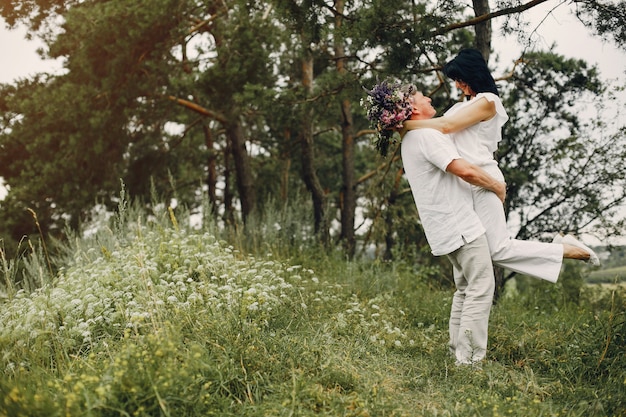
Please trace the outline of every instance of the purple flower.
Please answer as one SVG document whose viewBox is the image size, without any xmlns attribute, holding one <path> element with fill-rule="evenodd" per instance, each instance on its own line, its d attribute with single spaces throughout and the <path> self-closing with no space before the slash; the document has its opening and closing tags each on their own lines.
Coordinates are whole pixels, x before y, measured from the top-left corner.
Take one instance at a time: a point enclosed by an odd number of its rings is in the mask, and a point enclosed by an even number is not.
<svg viewBox="0 0 626 417">
<path fill-rule="evenodd" d="M 372 87 L 372 90 L 367 91 L 368 96 L 362 102 L 366 109 L 366 114 L 368 119 L 377 131 L 377 138 L 374 145 L 381 155 L 386 156 L 391 141 L 395 130 L 401 128 L 404 121 L 408 119 L 412 113 L 412 106 L 408 98 L 408 94 L 402 93 L 400 82 L 384 81 Z"/>
</svg>

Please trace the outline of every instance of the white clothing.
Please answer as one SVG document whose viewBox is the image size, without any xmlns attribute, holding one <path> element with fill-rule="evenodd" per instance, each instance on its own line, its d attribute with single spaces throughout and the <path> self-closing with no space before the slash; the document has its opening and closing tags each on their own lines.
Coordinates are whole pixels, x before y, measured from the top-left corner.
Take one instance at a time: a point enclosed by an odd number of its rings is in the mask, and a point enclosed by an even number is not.
<svg viewBox="0 0 626 417">
<path fill-rule="evenodd" d="M 450 138 L 433 129 L 418 129 L 407 132 L 402 141 L 401 152 L 406 177 L 410 185 L 425 234 L 434 256 L 447 255 L 486 232 L 473 208 L 471 186 L 457 177 L 446 172 L 447 166 L 455 159 L 460 159 L 459 154 Z"/>
<path fill-rule="evenodd" d="M 470 100 L 457 103 L 444 114 L 447 116 L 452 116 L 460 110 L 469 106 L 482 98 L 494 103 L 496 108 L 496 113 L 494 117 L 486 121 L 481 122 L 467 128 L 459 132 L 449 134 L 453 139 L 462 158 L 472 163 L 481 167 L 491 173 L 488 167 L 493 167 L 498 168 L 498 165 L 494 158 L 494 153 L 497 149 L 499 143 L 502 139 L 502 126 L 507 122 L 509 118 L 499 97 L 492 93 L 479 93 L 476 97 Z"/>
<path fill-rule="evenodd" d="M 455 356 L 457 364 L 473 364 L 485 358 L 488 339 L 488 322 L 495 289 L 495 280 L 485 237 L 481 236 L 473 242 L 467 244 L 447 256 L 453 264 L 455 270 L 462 270 L 464 274 L 454 274 L 456 290 L 453 297 L 449 324 L 450 340 L 449 344 L 451 353 Z"/>
<path fill-rule="evenodd" d="M 563 246 L 560 244 L 512 239 L 508 231 L 502 203 L 494 193 L 480 187 L 472 186 L 472 192 L 474 203 L 474 208 L 486 230 L 485 234 L 489 244 L 493 264 L 512 271 L 542 279 L 554 283 L 558 280 L 563 260 Z"/>
<path fill-rule="evenodd" d="M 505 269 L 543 279 L 553 283 L 557 281 L 561 269 L 563 258 L 563 246 L 558 244 L 511 239 L 507 226 L 502 204 L 494 193 L 476 186 L 472 186 L 472 193 L 474 204 L 474 208 L 486 230 L 486 236 L 489 243 L 493 263 Z M 471 105 L 477 100 L 484 98 L 495 103 L 496 109 L 496 115 L 492 118 L 469 127 L 461 131 L 450 134 L 461 156 L 469 162 L 479 166 L 496 179 L 505 182 L 504 177 L 493 156 L 502 138 L 501 133 L 502 127 L 509 118 L 499 97 L 492 93 L 480 93 L 474 99 L 457 104 L 447 111 L 445 115 L 452 115 L 461 109 Z"/>
<path fill-rule="evenodd" d="M 451 139 L 435 129 L 419 129 L 408 132 L 404 137 L 401 146 L 401 153 L 405 172 L 411 188 L 425 234 L 434 255 L 447 254 L 455 269 L 463 272 L 455 277 L 456 290 L 450 316 L 450 347 L 455 356 L 457 364 L 472 364 L 484 359 L 486 353 L 489 315 L 494 293 L 495 281 L 489 248 L 484 234 L 485 230 L 472 207 L 471 189 L 468 184 L 446 170 L 449 164 L 460 157 Z"/>
</svg>

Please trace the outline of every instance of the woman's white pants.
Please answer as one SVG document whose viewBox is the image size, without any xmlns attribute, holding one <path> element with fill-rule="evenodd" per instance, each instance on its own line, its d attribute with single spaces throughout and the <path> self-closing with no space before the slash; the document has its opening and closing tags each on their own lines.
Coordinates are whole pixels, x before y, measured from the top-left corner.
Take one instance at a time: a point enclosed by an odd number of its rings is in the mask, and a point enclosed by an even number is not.
<svg viewBox="0 0 626 417">
<path fill-rule="evenodd" d="M 563 246 L 560 244 L 512 239 L 507 229 L 503 205 L 495 193 L 480 187 L 472 186 L 472 193 L 475 211 L 478 215 L 485 229 L 493 264 L 511 271 L 531 276 L 555 283 L 559 276 L 563 260 Z M 493 171 L 489 173 L 498 178 Z"/>
</svg>

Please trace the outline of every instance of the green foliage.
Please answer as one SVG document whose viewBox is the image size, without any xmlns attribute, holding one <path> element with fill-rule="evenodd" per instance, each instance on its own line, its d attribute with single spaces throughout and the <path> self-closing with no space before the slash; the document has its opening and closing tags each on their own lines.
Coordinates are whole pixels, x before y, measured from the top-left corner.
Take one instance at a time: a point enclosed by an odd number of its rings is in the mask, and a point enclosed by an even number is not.
<svg viewBox="0 0 626 417">
<path fill-rule="evenodd" d="M 623 376 L 624 364 L 619 358 L 624 345 L 623 334 L 624 324 L 624 291 L 603 291 L 598 294 L 592 289 L 584 291 L 584 300 L 579 304 L 550 302 L 542 297 L 535 299 L 531 294 L 525 303 L 519 303 L 513 298 L 506 299 L 499 305 L 494 318 L 499 327 L 491 328 L 492 346 L 498 361 L 509 361 L 553 383 L 542 384 L 544 389 L 535 393 L 540 400 L 550 397 L 556 402 L 569 403 L 561 411 L 568 415 L 622 415 L 625 409 Z M 589 381 L 600 381 L 604 384 L 613 385 L 614 392 L 608 391 L 600 393 L 594 383 L 589 386 Z M 575 394 L 567 387 L 580 386 Z"/>
<path fill-rule="evenodd" d="M 626 44 L 626 31 L 623 24 L 626 17 L 626 5 L 625 1 L 608 2 L 583 1 L 577 2 L 583 6 L 576 16 L 586 24 L 594 28 L 594 31 L 606 40 L 612 40 L 617 46 Z"/>
<path fill-rule="evenodd" d="M 525 57 L 527 63 L 515 78 L 513 84 L 505 86 L 504 103 L 511 120 L 504 127 L 503 140 L 497 153 L 507 182 L 507 194 L 506 211 L 521 222 L 518 238 L 527 239 L 552 231 L 572 232 L 592 223 L 605 234 L 619 234 L 624 227 L 621 218 L 610 220 L 614 213 L 610 206 L 622 204 L 625 196 L 623 171 L 613 161 L 625 159 L 624 132 L 612 123 L 596 117 L 589 122 L 582 116 L 588 103 L 601 115 L 610 99 L 600 81 L 596 67 L 589 68 L 585 62 L 549 53 L 533 53 Z"/>
<path fill-rule="evenodd" d="M 285 235 L 268 233 L 263 244 L 232 245 L 218 237 L 224 231 L 209 222 L 200 229 L 188 228 L 188 213 L 161 208 L 148 215 L 121 197 L 118 216 L 88 237 L 71 241 L 59 263 L 58 275 L 35 290 L 6 289 L 8 297 L 1 301 L 0 317 L 0 415 L 60 415 L 75 416 L 210 415 L 233 416 L 294 415 L 311 416 L 434 415 L 619 415 L 625 411 L 625 293 L 582 291 L 577 304 L 557 295 L 563 288 L 539 282 L 516 297 L 505 298 L 493 308 L 488 361 L 480 371 L 455 367 L 447 351 L 447 326 L 452 290 L 439 288 L 428 269 L 402 262 L 345 261 L 339 253 L 324 253 L 305 243 L 286 251 Z M 266 218 L 274 226 L 275 217 Z"/>
<path fill-rule="evenodd" d="M 623 245 L 617 246 L 618 245 L 601 248 L 600 250 L 607 251 L 608 255 L 607 259 L 603 263 L 603 267 L 608 268 L 613 268 L 617 267 L 626 266 L 626 246 Z"/>
<path fill-rule="evenodd" d="M 275 215 L 263 212 L 268 205 L 305 206 L 314 214 L 297 214 L 307 230 L 309 217 L 325 225 L 356 223 L 355 230 L 323 230 L 341 239 L 356 234 L 358 241 L 347 244 L 384 257 L 420 262 L 425 270 L 438 271 L 441 265 L 430 256 L 405 183 L 398 176 L 400 163 L 375 158 L 370 146 L 372 135 L 359 102 L 366 88 L 389 75 L 412 82 L 428 93 L 435 91 L 432 102 L 440 111 L 452 104 L 451 85 L 435 71 L 461 48 L 474 44 L 472 28 L 449 29 L 469 16 L 467 4 L 451 1 L 435 3 L 371 1 L 330 3 L 312 0 L 206 2 L 194 0 L 144 0 L 132 2 L 54 0 L 1 2 L 0 12 L 10 24 L 22 21 L 47 43 L 49 55 L 64 60 L 65 71 L 58 75 L 42 75 L 1 88 L 0 175 L 11 190 L 6 200 L 0 202 L 0 232 L 7 248 L 15 248 L 24 236 L 33 237 L 38 231 L 27 209 L 35 211 L 45 237 L 63 240 L 66 230 L 76 231 L 100 209 L 114 211 L 120 178 L 136 199 L 151 209 L 151 191 L 192 211 L 202 212 L 204 199 L 210 200 L 212 216 L 232 225 L 239 216 L 252 223 L 271 216 L 288 223 L 276 233 L 311 241 L 311 230 L 303 231 L 278 207 Z M 624 173 L 619 162 L 624 159 L 624 128 L 600 117 L 586 125 L 579 115 L 582 100 L 605 100 L 608 90 L 596 70 L 583 62 L 544 52 L 525 55 L 525 64 L 501 87 L 510 117 L 499 154 L 509 186 L 508 212 L 522 225 L 518 236 L 528 238 L 550 231 L 576 232 L 596 225 L 604 235 L 624 231 L 624 219 L 615 209 L 625 200 Z M 254 226 L 234 236 L 242 242 L 257 231 Z M 255 237 L 245 245 L 259 247 L 262 241 Z M 314 205 L 302 197 L 316 191 Z M 291 251 L 294 246 L 286 245 L 279 253 Z"/>
</svg>

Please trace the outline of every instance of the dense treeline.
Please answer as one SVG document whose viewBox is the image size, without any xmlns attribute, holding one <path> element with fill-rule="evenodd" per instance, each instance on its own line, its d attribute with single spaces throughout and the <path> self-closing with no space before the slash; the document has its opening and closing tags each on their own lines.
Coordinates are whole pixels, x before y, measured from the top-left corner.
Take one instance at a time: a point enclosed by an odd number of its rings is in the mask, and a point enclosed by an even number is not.
<svg viewBox="0 0 626 417">
<path fill-rule="evenodd" d="M 380 159 L 370 145 L 373 135 L 359 102 L 368 86 L 388 76 L 413 82 L 433 97 L 435 106 L 442 111 L 454 102 L 456 94 L 436 69 L 463 47 L 474 46 L 490 56 L 491 18 L 502 15 L 508 31 L 524 33 L 517 19 L 537 2 L 490 10 L 487 2 L 475 0 L 472 9 L 459 2 L 363 1 L 279 0 L 249 1 L 151 0 L 121 1 L 30 0 L 1 2 L 0 12 L 9 24 L 24 23 L 47 42 L 49 57 L 64 58 L 64 74 L 42 75 L 1 86 L 0 175 L 9 187 L 8 197 L 0 203 L 0 231 L 7 252 L 14 251 L 23 236 L 60 237 L 67 225 L 76 231 L 100 209 L 115 210 L 121 180 L 131 195 L 149 204 L 155 194 L 194 210 L 208 200 L 213 210 L 197 214 L 218 218 L 226 224 L 238 224 L 270 207 L 299 206 L 310 214 L 310 223 L 299 226 L 326 248 L 341 244 L 349 257 L 373 246 L 383 257 L 427 253 L 416 212 L 396 154 Z M 595 67 L 549 52 L 527 52 L 498 83 L 511 118 L 498 153 L 510 187 L 506 211 L 519 225 L 518 237 L 540 237 L 543 232 L 595 230 L 607 235 L 623 232 L 624 220 L 614 212 L 625 200 L 625 126 L 606 112 L 615 98 Z M 578 12 L 598 34 L 624 46 L 625 3 L 580 2 Z M 588 120 L 581 115 L 592 107 L 599 115 Z"/>
</svg>

